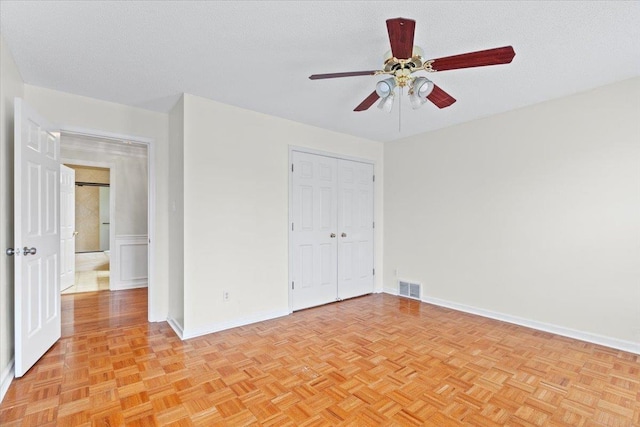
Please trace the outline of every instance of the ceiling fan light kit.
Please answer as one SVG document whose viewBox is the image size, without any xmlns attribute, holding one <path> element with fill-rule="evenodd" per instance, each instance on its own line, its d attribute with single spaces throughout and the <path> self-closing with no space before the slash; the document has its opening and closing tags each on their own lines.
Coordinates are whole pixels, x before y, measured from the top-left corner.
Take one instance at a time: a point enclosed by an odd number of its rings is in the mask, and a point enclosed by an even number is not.
<svg viewBox="0 0 640 427">
<path fill-rule="evenodd" d="M 409 87 L 408 95 L 410 103 L 413 109 L 419 108 L 429 100 L 440 109 L 445 108 L 456 102 L 454 98 L 425 77 L 418 77 L 411 75 L 416 72 L 423 71 L 431 73 L 441 71 L 511 63 L 516 53 L 512 46 L 507 46 L 434 59 L 424 60 L 423 50 L 418 46 L 413 45 L 415 29 L 415 21 L 407 18 L 394 18 L 386 21 L 391 48 L 384 56 L 383 70 L 361 71 L 310 75 L 310 80 L 371 75 L 388 75 L 392 76 L 378 82 L 375 90 L 356 107 L 353 111 L 364 111 L 368 109 L 380 98 L 378 108 L 387 111 L 391 111 L 393 105 L 395 88 Z"/>
</svg>

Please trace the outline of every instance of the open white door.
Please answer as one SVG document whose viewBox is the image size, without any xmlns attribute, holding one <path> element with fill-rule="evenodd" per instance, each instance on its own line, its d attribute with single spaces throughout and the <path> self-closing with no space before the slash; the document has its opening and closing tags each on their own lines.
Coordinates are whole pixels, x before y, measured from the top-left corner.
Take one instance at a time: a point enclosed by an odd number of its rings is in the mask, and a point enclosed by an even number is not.
<svg viewBox="0 0 640 427">
<path fill-rule="evenodd" d="M 76 234 L 75 229 L 75 170 L 65 165 L 60 165 L 60 229 L 61 285 L 61 291 L 73 286 L 75 281 L 75 238 Z"/>
<path fill-rule="evenodd" d="M 14 250 L 15 266 L 15 377 L 22 377 L 35 363 L 61 336 L 60 289 L 60 269 L 59 204 L 60 197 L 59 160 L 59 134 L 42 118 L 20 99 L 16 97 L 14 123 L 14 152 L 15 246 Z"/>
</svg>

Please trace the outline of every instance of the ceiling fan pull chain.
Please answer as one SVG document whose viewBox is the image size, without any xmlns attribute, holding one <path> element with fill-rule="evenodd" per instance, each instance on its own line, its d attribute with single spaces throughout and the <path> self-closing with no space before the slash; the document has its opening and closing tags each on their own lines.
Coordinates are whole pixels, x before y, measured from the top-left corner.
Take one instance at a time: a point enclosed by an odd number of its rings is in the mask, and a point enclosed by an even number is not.
<svg viewBox="0 0 640 427">
<path fill-rule="evenodd" d="M 401 116 L 403 93 L 403 89 L 401 86 L 399 89 L 400 95 L 398 105 L 399 103 L 399 133 L 401 133 Z"/>
</svg>

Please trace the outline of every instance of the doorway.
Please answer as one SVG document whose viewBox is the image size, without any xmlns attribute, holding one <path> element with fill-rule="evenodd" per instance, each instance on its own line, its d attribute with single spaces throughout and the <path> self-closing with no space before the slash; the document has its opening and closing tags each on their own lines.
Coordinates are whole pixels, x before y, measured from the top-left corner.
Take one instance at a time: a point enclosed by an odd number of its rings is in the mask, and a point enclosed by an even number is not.
<svg viewBox="0 0 640 427">
<path fill-rule="evenodd" d="M 67 163 L 61 170 L 61 238 L 63 242 L 61 249 L 62 272 L 61 289 L 63 294 L 110 290 L 110 242 L 111 194 L 110 183 L 111 168 Z M 62 186 L 66 174 L 73 179 L 74 187 L 69 190 L 66 186 Z M 67 204 L 73 204 L 73 208 L 65 209 Z M 67 223 L 71 229 L 66 230 Z M 73 192 L 67 196 L 65 192 Z M 70 197 L 68 201 L 63 195 Z"/>
<path fill-rule="evenodd" d="M 296 149 L 291 149 L 290 212 L 289 244 L 290 286 L 290 306 L 293 311 L 367 294 L 373 292 L 374 282 L 374 246 L 373 195 L 374 171 L 372 162 L 355 159 L 348 159 L 329 154 Z"/>
<path fill-rule="evenodd" d="M 75 169 L 76 215 L 79 220 L 76 225 L 75 276 L 78 280 L 74 288 L 63 293 L 105 290 L 122 290 L 149 286 L 149 211 L 151 203 L 149 195 L 150 169 L 149 165 L 148 144 L 133 141 L 81 133 L 63 131 L 61 133 L 61 162 Z"/>
</svg>

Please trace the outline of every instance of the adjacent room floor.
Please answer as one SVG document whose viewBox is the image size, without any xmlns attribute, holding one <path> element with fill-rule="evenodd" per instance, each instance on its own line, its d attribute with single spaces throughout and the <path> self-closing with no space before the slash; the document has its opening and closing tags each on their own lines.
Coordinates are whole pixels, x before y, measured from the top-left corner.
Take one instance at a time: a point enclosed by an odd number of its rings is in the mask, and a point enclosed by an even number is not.
<svg viewBox="0 0 640 427">
<path fill-rule="evenodd" d="M 110 260 L 108 254 L 104 252 L 88 252 L 84 253 L 75 253 L 75 278 L 74 285 L 62 291 L 62 294 L 70 294 L 86 292 L 92 292 L 102 290 L 109 290 L 110 276 Z"/>
<path fill-rule="evenodd" d="M 166 323 L 146 323 L 147 292 L 145 288 L 125 291 L 63 295 L 63 337 L 23 378 L 14 380 L 0 408 L 0 422 L 4 427 L 23 425 L 110 425 L 206 426 L 219 425 L 314 425 L 541 426 L 635 426 L 640 425 L 640 356 L 385 294 L 376 294 L 303 311 L 284 317 L 181 341 Z"/>
</svg>

